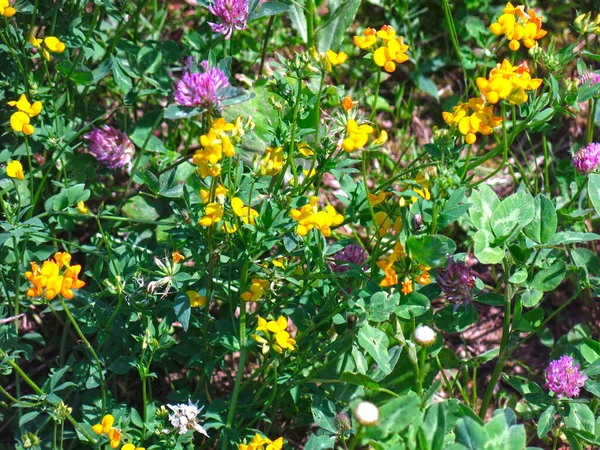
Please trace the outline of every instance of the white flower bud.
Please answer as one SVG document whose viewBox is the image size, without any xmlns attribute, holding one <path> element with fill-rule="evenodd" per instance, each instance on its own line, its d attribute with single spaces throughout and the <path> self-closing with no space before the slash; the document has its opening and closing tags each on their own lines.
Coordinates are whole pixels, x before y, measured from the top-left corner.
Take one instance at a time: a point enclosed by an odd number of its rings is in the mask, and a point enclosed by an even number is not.
<svg viewBox="0 0 600 450">
<path fill-rule="evenodd" d="M 368 426 L 373 425 L 378 422 L 379 418 L 379 411 L 376 405 L 370 402 L 366 401 L 362 401 L 355 407 L 354 414 L 358 422 L 362 425 Z"/>
<path fill-rule="evenodd" d="M 418 325 L 414 332 L 414 338 L 417 343 L 423 346 L 431 346 L 435 342 L 436 338 L 436 332 L 431 328 L 425 325 Z"/>
</svg>

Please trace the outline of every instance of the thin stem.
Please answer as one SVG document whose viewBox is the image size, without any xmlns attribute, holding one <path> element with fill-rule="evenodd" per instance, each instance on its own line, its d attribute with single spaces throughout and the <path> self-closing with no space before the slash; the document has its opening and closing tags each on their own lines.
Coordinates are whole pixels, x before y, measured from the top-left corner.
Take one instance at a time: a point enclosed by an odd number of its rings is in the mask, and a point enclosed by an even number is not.
<svg viewBox="0 0 600 450">
<path fill-rule="evenodd" d="M 381 80 L 381 69 L 378 68 L 377 71 L 376 85 L 376 89 L 374 98 L 370 115 L 368 120 L 372 122 L 375 117 L 376 113 L 377 106 L 380 88 Z"/>
<path fill-rule="evenodd" d="M 266 58 L 266 54 L 268 45 L 270 38 L 272 28 L 275 16 L 273 15 L 269 17 L 266 29 L 261 52 L 261 58 L 257 78 L 258 78 L 262 75 Z"/>
<path fill-rule="evenodd" d="M 587 135 L 587 144 L 590 144 L 593 140 L 594 131 L 595 125 L 595 114 L 597 102 L 597 99 L 593 98 L 589 100 L 588 104 L 589 112 L 588 110 L 587 132 L 586 137 Z"/>
<path fill-rule="evenodd" d="M 463 63 L 458 37 L 453 18 L 451 9 L 448 0 L 443 0 L 444 13 L 450 33 L 451 40 L 455 51 L 457 55 L 463 74 L 465 85 L 465 96 L 468 96 L 468 79 L 466 70 Z"/>
<path fill-rule="evenodd" d="M 314 12 L 315 8 L 315 4 L 314 0 L 306 0 L 305 6 L 306 10 L 307 36 L 307 48 L 310 49 L 315 46 L 314 39 L 314 20 L 315 14 Z"/>
<path fill-rule="evenodd" d="M 104 379 L 102 372 L 102 367 L 99 359 L 95 351 L 81 330 L 63 298 L 59 296 L 60 301 L 67 316 L 72 325 L 80 338 L 83 342 L 86 347 L 91 354 L 95 361 L 98 372 L 98 375 L 100 379 L 100 384 L 102 400 L 102 416 L 106 409 L 106 389 Z"/>
</svg>

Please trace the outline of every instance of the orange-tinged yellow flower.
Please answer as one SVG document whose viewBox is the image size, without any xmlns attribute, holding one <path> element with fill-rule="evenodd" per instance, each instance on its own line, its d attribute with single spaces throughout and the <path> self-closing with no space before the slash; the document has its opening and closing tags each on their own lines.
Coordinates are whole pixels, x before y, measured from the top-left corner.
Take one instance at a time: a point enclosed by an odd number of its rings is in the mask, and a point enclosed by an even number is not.
<svg viewBox="0 0 600 450">
<path fill-rule="evenodd" d="M 184 260 L 185 260 L 185 256 L 184 256 L 177 250 L 174 252 L 172 252 L 172 259 L 174 263 L 178 263 Z"/>
<path fill-rule="evenodd" d="M 503 62 L 490 71 L 488 78 L 478 77 L 476 83 L 481 92 L 489 103 L 495 104 L 500 100 L 504 99 L 515 105 L 520 105 L 529 99 L 525 91 L 538 89 L 542 83 L 543 79 L 532 78 L 529 71 L 527 64 L 523 63 L 517 66 L 513 66 L 506 58 Z"/>
<path fill-rule="evenodd" d="M 13 130 L 17 132 L 22 132 L 26 135 L 30 135 L 34 133 L 35 129 L 30 123 L 30 117 L 26 114 L 20 111 L 17 111 L 12 114 L 10 118 L 10 125 Z"/>
<path fill-rule="evenodd" d="M 92 426 L 92 430 L 97 434 L 99 435 L 108 433 L 111 429 L 114 423 L 114 417 L 110 414 L 106 414 L 102 419 L 102 420 L 100 424 L 96 424 Z"/>
<path fill-rule="evenodd" d="M 50 301 L 58 295 L 71 299 L 74 295 L 73 291 L 84 287 L 86 283 L 78 278 L 81 269 L 80 265 L 70 265 L 71 255 L 65 252 L 57 252 L 54 257 L 54 261 L 50 260 L 44 261 L 41 267 L 35 262 L 30 263 L 32 270 L 25 272 L 25 277 L 30 281 L 33 286 L 29 289 L 26 295 L 30 297 L 34 297 L 39 296 L 45 293 L 45 298 Z M 64 268 L 63 274 L 59 272 Z"/>
<path fill-rule="evenodd" d="M 10 4 L 9 0 L 0 0 L 0 15 L 5 17 L 8 18 L 12 17 L 16 12 L 16 9 Z"/>
<path fill-rule="evenodd" d="M 269 286 L 269 282 L 266 280 L 254 278 L 252 281 L 248 291 L 242 293 L 241 298 L 245 301 L 253 301 L 253 302 L 257 301 L 264 295 L 265 291 Z"/>
<path fill-rule="evenodd" d="M 408 278 L 407 278 L 402 282 L 401 287 L 401 292 L 406 295 L 407 295 L 413 292 L 413 282 Z"/>
<path fill-rule="evenodd" d="M 372 28 L 368 28 L 363 31 L 363 36 L 354 36 L 353 40 L 354 40 L 355 45 L 361 49 L 366 49 L 372 46 L 377 43 L 376 30 Z"/>
<path fill-rule="evenodd" d="M 16 101 L 9 101 L 8 104 L 10 106 L 15 107 L 20 111 L 26 114 L 30 117 L 34 117 L 40 114 L 42 110 L 43 106 L 41 101 L 37 101 L 32 104 L 29 102 L 25 94 L 21 94 L 20 98 Z"/>
<path fill-rule="evenodd" d="M 398 277 L 396 272 L 393 266 L 394 262 L 393 257 L 388 260 L 381 260 L 377 261 L 377 264 L 380 269 L 384 271 L 384 279 L 378 284 L 382 287 L 390 287 L 396 285 L 398 282 Z"/>
<path fill-rule="evenodd" d="M 332 205 L 327 205 L 325 210 L 319 210 L 317 204 L 318 198 L 313 196 L 306 205 L 304 205 L 299 209 L 293 209 L 289 212 L 292 217 L 298 224 L 296 229 L 296 233 L 301 236 L 305 236 L 311 229 L 315 228 L 320 231 L 325 238 L 331 236 L 331 227 L 339 225 L 343 223 L 344 217 L 336 211 Z"/>
<path fill-rule="evenodd" d="M 371 193 L 369 193 L 369 197 L 371 205 L 373 207 L 378 205 L 385 201 L 388 196 L 393 195 L 389 192 L 381 191 L 376 195 Z"/>
<path fill-rule="evenodd" d="M 186 292 L 186 293 L 188 297 L 190 305 L 191 308 L 202 307 L 206 305 L 207 301 L 207 297 L 201 295 L 197 292 L 192 290 L 190 290 Z"/>
<path fill-rule="evenodd" d="M 386 41 L 385 45 L 380 47 L 374 52 L 373 59 L 376 65 L 383 67 L 386 72 L 394 72 L 396 68 L 396 64 L 405 62 L 409 59 L 405 52 L 409 50 L 409 46 L 403 43 L 403 38 L 401 37 L 395 40 Z"/>
<path fill-rule="evenodd" d="M 421 274 L 417 277 L 416 282 L 421 285 L 426 285 L 430 284 L 431 280 L 429 272 L 430 269 L 426 267 L 421 265 L 419 267 L 421 271 Z"/>
<path fill-rule="evenodd" d="M 109 439 L 109 444 L 111 448 L 115 449 L 119 447 L 122 436 L 121 431 L 115 428 L 110 429 L 107 434 Z"/>
<path fill-rule="evenodd" d="M 342 106 L 345 111 L 347 111 L 351 110 L 353 106 L 353 102 L 351 97 L 349 96 L 347 96 L 343 98 L 342 102 Z"/>
<path fill-rule="evenodd" d="M 48 36 L 41 39 L 36 38 L 35 36 L 31 35 L 28 40 L 32 46 L 41 50 L 44 58 L 49 62 L 51 58 L 50 52 L 57 53 L 61 53 L 65 51 L 66 45 L 62 42 L 55 36 Z"/>
<path fill-rule="evenodd" d="M 543 38 L 548 32 L 543 30 L 541 18 L 540 19 L 532 9 L 526 14 L 524 5 L 514 6 L 509 1 L 503 10 L 503 14 L 498 19 L 498 20 L 490 25 L 490 31 L 497 36 L 504 34 L 509 41 L 509 48 L 513 51 L 517 51 L 520 47 L 520 40 L 526 48 L 531 48 L 536 45 L 536 41 Z"/>
<path fill-rule="evenodd" d="M 472 145 L 476 140 L 476 133 L 484 135 L 488 135 L 492 133 L 494 128 L 501 124 L 502 118 L 493 115 L 493 106 L 487 105 L 483 99 L 479 97 L 469 99 L 467 103 L 459 102 L 453 109 L 452 113 L 444 111 L 442 115 L 445 122 L 450 125 L 457 128 L 460 133 L 465 136 L 465 142 Z"/>
<path fill-rule="evenodd" d="M 6 172 L 8 177 L 17 179 L 22 181 L 24 178 L 23 166 L 22 165 L 19 161 L 15 160 L 12 160 L 7 163 L 6 170 Z"/>
<path fill-rule="evenodd" d="M 216 187 L 215 194 L 215 198 L 219 203 L 224 203 L 226 196 L 229 190 L 220 184 Z M 210 191 L 201 188 L 200 193 L 203 203 L 209 203 L 210 197 Z"/>
<path fill-rule="evenodd" d="M 220 204 L 212 202 L 208 204 L 205 209 L 205 214 L 199 221 L 200 226 L 208 227 L 222 220 L 223 214 L 223 208 Z"/>
<path fill-rule="evenodd" d="M 197 171 L 202 178 L 218 176 L 221 172 L 221 166 L 220 162 L 224 156 L 230 158 L 235 155 L 236 149 L 232 138 L 235 138 L 236 142 L 240 140 L 243 133 L 239 120 L 237 126 L 232 123 L 227 123 L 224 118 L 219 118 L 214 120 L 208 132 L 200 137 L 200 143 L 202 148 L 195 153 L 192 159 L 193 164 L 198 166 Z"/>
<path fill-rule="evenodd" d="M 265 154 L 262 159 L 260 163 L 260 171 L 261 175 L 266 176 L 273 176 L 279 173 L 282 169 L 284 165 L 284 153 L 282 147 L 271 148 L 270 146 L 265 149 Z"/>
<path fill-rule="evenodd" d="M 378 233 L 379 237 L 383 237 L 392 225 L 391 219 L 387 213 L 383 211 L 379 211 L 375 213 L 375 222 L 378 228 Z"/>
<path fill-rule="evenodd" d="M 342 143 L 342 147 L 345 151 L 350 152 L 364 147 L 368 141 L 369 135 L 373 133 L 374 131 L 373 127 L 367 124 L 363 124 L 359 126 L 355 119 L 349 119 L 346 125 L 346 129 L 348 136 Z"/>
</svg>

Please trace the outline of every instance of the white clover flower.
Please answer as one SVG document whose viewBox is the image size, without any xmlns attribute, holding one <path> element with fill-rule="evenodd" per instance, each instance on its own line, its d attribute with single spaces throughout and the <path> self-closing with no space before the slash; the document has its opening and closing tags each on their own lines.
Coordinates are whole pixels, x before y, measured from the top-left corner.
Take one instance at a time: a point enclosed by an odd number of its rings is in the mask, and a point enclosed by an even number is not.
<svg viewBox="0 0 600 450">
<path fill-rule="evenodd" d="M 205 429 L 198 423 L 199 421 L 198 416 L 203 407 L 199 408 L 197 407 L 197 403 L 192 404 L 190 400 L 188 400 L 188 404 L 177 404 L 173 405 L 169 404 L 166 406 L 173 411 L 173 414 L 169 414 L 169 420 L 174 428 L 179 429 L 179 434 L 184 434 L 191 430 L 201 433 L 207 437 L 209 437 Z"/>
<path fill-rule="evenodd" d="M 366 401 L 362 401 L 355 407 L 354 414 L 358 422 L 362 425 L 368 426 L 373 425 L 378 422 L 379 418 L 379 411 L 376 405 L 370 402 Z"/>
<path fill-rule="evenodd" d="M 414 332 L 414 338 L 417 343 L 423 346 L 431 346 L 435 342 L 436 338 L 436 332 L 431 328 L 425 325 L 418 325 Z"/>
</svg>

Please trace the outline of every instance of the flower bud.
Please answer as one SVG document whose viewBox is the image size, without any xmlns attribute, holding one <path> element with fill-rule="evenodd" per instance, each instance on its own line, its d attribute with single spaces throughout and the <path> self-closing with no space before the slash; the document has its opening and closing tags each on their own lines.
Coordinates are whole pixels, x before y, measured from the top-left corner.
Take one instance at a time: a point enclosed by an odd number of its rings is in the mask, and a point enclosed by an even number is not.
<svg viewBox="0 0 600 450">
<path fill-rule="evenodd" d="M 356 407 L 354 411 L 355 416 L 357 421 L 362 425 L 366 426 L 370 426 L 376 424 L 379 419 L 379 411 L 376 405 L 370 402 L 366 401 L 361 401 Z"/>
<path fill-rule="evenodd" d="M 423 220 L 421 214 L 415 214 L 412 219 L 412 223 L 413 231 L 417 232 L 417 233 L 422 231 L 423 229 Z"/>
<path fill-rule="evenodd" d="M 337 414 L 333 420 L 334 425 L 335 425 L 338 430 L 338 431 L 343 432 L 351 429 L 351 423 L 350 418 L 346 412 L 339 412 L 341 413 Z"/>
<path fill-rule="evenodd" d="M 436 339 L 436 333 L 433 329 L 428 326 L 424 325 L 420 325 L 415 328 L 414 334 L 414 339 L 419 345 L 427 347 L 432 346 Z"/>
</svg>

